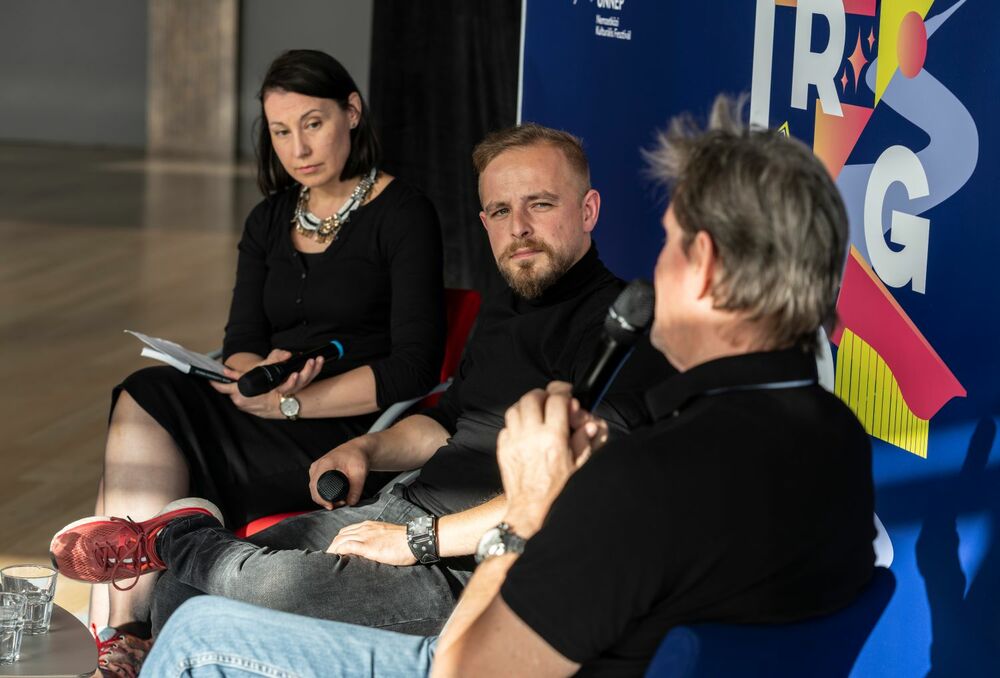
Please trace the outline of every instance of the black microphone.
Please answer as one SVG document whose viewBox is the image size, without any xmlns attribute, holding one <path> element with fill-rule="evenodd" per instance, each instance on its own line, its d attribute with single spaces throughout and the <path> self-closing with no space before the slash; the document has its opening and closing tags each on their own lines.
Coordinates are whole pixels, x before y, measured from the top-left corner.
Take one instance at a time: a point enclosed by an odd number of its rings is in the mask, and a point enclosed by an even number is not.
<svg viewBox="0 0 1000 678">
<path fill-rule="evenodd" d="M 335 470 L 330 470 L 322 474 L 317 482 L 317 493 L 324 499 L 331 502 L 336 502 L 345 498 L 349 489 L 349 482 L 346 476 L 342 472 Z"/>
<path fill-rule="evenodd" d="M 300 370 L 309 359 L 322 357 L 326 360 L 339 360 L 344 354 L 344 348 L 338 340 L 331 340 L 330 342 L 316 349 L 296 355 L 283 362 L 255 367 L 244 374 L 237 382 L 239 392 L 246 397 L 253 397 L 269 392 L 284 382 L 291 374 Z"/>
<path fill-rule="evenodd" d="M 652 319 L 654 302 L 654 291 L 652 285 L 646 281 L 638 279 L 632 281 L 619 295 L 609 309 L 604 324 L 601 341 L 583 380 L 574 387 L 573 395 L 585 410 L 591 411 L 598 405 L 637 341 L 646 331 Z"/>
</svg>

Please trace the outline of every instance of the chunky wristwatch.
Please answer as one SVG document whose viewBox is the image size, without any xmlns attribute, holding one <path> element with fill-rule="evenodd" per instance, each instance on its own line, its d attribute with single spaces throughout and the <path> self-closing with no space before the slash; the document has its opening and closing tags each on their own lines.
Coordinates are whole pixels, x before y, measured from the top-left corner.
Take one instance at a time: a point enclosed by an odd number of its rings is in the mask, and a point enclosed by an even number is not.
<svg viewBox="0 0 1000 678">
<path fill-rule="evenodd" d="M 506 522 L 502 522 L 485 533 L 478 544 L 476 555 L 477 564 L 490 557 L 502 555 L 506 553 L 513 553 L 518 554 L 523 553 L 526 540 L 514 533 Z"/>
<path fill-rule="evenodd" d="M 294 395 L 285 396 L 281 394 L 280 398 L 279 407 L 280 412 L 289 420 L 295 420 L 298 418 L 300 411 L 300 403 Z"/>
<path fill-rule="evenodd" d="M 426 515 L 415 518 L 406 524 L 406 537 L 409 548 L 419 563 L 427 565 L 440 561 L 437 537 L 437 516 Z"/>
</svg>

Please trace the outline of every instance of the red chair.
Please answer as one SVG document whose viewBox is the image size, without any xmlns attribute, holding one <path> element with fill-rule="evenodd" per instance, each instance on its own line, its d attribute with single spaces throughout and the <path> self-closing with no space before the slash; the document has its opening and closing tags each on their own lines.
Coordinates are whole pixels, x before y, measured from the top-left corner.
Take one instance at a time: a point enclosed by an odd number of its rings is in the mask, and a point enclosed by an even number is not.
<svg viewBox="0 0 1000 678">
<path fill-rule="evenodd" d="M 445 352 L 441 368 L 440 383 L 426 395 L 395 403 L 386 409 L 372 425 L 368 432 L 379 432 L 389 427 L 408 410 L 419 403 L 421 407 L 434 405 L 450 384 L 460 362 L 465 345 L 480 308 L 482 296 L 474 290 L 454 289 L 446 289 L 445 294 L 447 321 L 447 331 Z M 263 530 L 289 517 L 300 515 L 305 511 L 296 511 L 265 516 L 254 520 L 234 531 L 237 537 L 245 538 Z M 386 487 L 390 487 L 398 483 L 408 483 L 418 474 L 419 470 L 403 472 Z"/>
</svg>

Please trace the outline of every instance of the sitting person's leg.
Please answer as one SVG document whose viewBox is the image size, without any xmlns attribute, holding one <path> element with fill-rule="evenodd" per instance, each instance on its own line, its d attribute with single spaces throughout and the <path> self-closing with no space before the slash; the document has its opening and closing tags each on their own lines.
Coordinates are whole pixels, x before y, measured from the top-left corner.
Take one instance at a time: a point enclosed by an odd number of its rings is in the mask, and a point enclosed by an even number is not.
<svg viewBox="0 0 1000 678">
<path fill-rule="evenodd" d="M 115 404 L 110 422 L 105 454 L 105 467 L 98 500 L 99 515 L 128 515 L 136 521 L 148 520 L 167 504 L 188 494 L 188 469 L 171 436 L 124 390 Z M 105 619 L 98 609 L 92 610 L 91 622 L 103 626 L 122 627 L 129 623 L 149 619 L 149 602 L 156 576 L 140 577 L 131 588 L 124 590 L 108 587 L 109 605 Z"/>
<path fill-rule="evenodd" d="M 466 570 L 450 570 L 441 563 L 434 566 L 396 567 L 357 557 L 341 557 L 318 550 L 277 550 L 238 539 L 218 522 L 218 511 L 192 509 L 172 515 L 170 520 L 156 519 L 139 526 L 103 520 L 83 521 L 56 536 L 51 550 L 62 574 L 87 581 L 106 581 L 136 575 L 127 564 L 111 562 L 101 556 L 104 543 L 130 541 L 144 545 L 122 550 L 119 561 L 141 552 L 148 559 L 141 571 L 169 569 L 175 580 L 198 591 L 306 615 L 413 633 L 435 633 L 447 618 L 469 574 Z M 278 542 L 301 542 L 321 547 L 330 543 L 342 527 L 370 519 L 402 524 L 425 511 L 388 493 L 367 504 L 299 516 L 261 534 Z M 186 596 L 166 596 L 157 602 L 157 627 Z"/>
<path fill-rule="evenodd" d="M 422 637 L 328 621 L 320 621 L 296 615 L 268 610 L 220 598 L 203 596 L 184 604 L 165 627 L 143 667 L 144 674 L 167 678 L 178 676 L 221 676 L 276 675 L 339 677 L 345 678 L 378 676 L 387 678 L 425 676 L 430 668 L 436 637 Z"/>
</svg>

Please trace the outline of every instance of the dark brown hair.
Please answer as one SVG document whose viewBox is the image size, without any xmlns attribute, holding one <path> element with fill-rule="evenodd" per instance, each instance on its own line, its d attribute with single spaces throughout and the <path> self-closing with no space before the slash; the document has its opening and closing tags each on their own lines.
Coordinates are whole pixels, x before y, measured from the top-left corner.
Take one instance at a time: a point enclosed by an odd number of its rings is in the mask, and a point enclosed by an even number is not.
<svg viewBox="0 0 1000 678">
<path fill-rule="evenodd" d="M 292 92 L 308 96 L 335 100 L 346 111 L 350 93 L 359 92 L 354 80 L 340 62 L 326 53 L 315 50 L 288 50 L 272 62 L 257 94 L 262 107 L 258 122 L 256 151 L 257 163 L 257 184 L 265 196 L 282 190 L 295 183 L 285 170 L 274 150 L 263 107 L 264 97 L 271 91 Z M 381 150 L 368 107 L 362 97 L 360 115 L 357 126 L 350 131 L 351 151 L 340 176 L 341 180 L 366 174 L 381 161 Z"/>
</svg>

